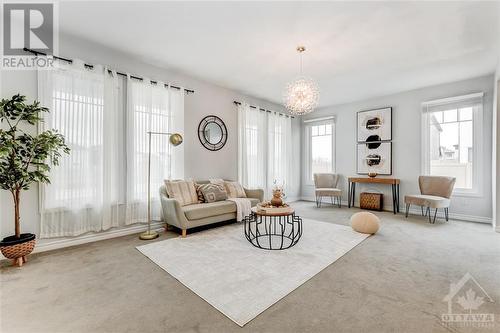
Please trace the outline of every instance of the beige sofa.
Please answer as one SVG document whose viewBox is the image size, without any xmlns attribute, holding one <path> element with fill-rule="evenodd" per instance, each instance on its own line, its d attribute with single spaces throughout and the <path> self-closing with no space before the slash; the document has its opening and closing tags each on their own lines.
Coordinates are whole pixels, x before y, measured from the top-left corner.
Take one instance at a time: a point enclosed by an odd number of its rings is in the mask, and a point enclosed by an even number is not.
<svg viewBox="0 0 500 333">
<path fill-rule="evenodd" d="M 182 236 L 186 238 L 187 229 L 219 222 L 236 219 L 236 204 L 231 201 L 221 201 L 210 203 L 204 203 L 181 206 L 178 201 L 168 196 L 165 185 L 160 187 L 160 197 L 161 201 L 163 218 L 167 225 L 172 225 L 177 227 L 182 230 Z M 252 207 L 263 200 L 264 193 L 262 189 L 254 189 L 256 190 L 245 189 L 246 196 L 251 200 Z M 199 184 L 207 183 L 210 181 L 195 181 Z"/>
</svg>

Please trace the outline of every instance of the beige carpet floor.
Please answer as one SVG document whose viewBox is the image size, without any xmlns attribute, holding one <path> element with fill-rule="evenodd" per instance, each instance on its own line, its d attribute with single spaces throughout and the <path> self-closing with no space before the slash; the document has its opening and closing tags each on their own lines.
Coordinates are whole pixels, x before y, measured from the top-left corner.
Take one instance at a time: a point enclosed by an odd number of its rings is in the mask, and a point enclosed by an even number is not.
<svg viewBox="0 0 500 333">
<path fill-rule="evenodd" d="M 176 238 L 137 247 L 138 250 L 183 284 L 240 326 L 244 325 L 338 259 L 366 239 L 368 235 L 359 233 L 346 226 L 307 219 L 303 219 L 303 233 L 298 243 L 290 249 L 273 251 L 258 249 L 248 242 L 244 234 L 242 223 L 227 225 L 197 233 L 185 238 Z M 275 236 L 275 246 L 280 246 L 282 240 Z M 260 241 L 265 244 L 270 239 L 266 236 Z M 264 228 L 261 224 L 260 232 L 265 233 Z"/>
<path fill-rule="evenodd" d="M 27 265 L 20 269 L 2 265 L 0 280 L 0 332 L 7 332 L 451 332 L 498 332 L 500 327 L 500 234 L 492 232 L 491 225 L 453 221 L 431 225 L 423 218 L 398 216 L 385 212 L 376 214 L 382 218 L 382 228 L 377 235 L 368 239 L 275 304 L 242 328 L 227 318 L 139 252 L 135 247 L 144 243 L 134 235 L 33 255 Z M 481 312 L 495 314 L 495 329 L 447 328 L 441 324 L 441 314 L 448 310 L 443 298 L 449 292 L 450 282 L 457 282 L 467 271 L 477 280 L 495 302 L 481 305 Z M 293 204 L 300 216 L 345 225 L 356 209 L 325 207 L 318 209 L 310 201 Z M 178 236 L 170 230 L 156 241 Z"/>
</svg>

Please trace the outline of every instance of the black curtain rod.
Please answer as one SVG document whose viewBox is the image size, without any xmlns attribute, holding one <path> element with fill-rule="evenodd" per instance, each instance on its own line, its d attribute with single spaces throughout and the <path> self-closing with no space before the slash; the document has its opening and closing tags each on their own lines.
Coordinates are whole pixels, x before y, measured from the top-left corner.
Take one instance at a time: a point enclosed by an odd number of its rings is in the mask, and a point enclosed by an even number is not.
<svg viewBox="0 0 500 333">
<path fill-rule="evenodd" d="M 26 48 L 23 48 L 24 51 L 27 52 L 34 54 L 36 56 L 40 55 L 47 56 L 49 56 L 45 53 Z M 74 61 L 71 59 L 66 58 L 52 55 L 51 57 L 55 59 L 71 63 Z M 168 87 L 173 88 L 179 90 L 181 89 L 181 87 L 165 84 L 165 87 Z M 143 78 L 132 75 L 130 75 L 131 78 L 143 81 Z M 196 92 L 193 90 L 184 88 L 184 89 L 187 94 Z M 95 66 L 91 64 L 84 64 L 84 66 L 91 69 Z M 127 76 L 127 74 L 119 72 L 115 72 L 119 75 L 123 76 Z M 157 84 L 157 81 L 151 80 L 150 82 L 153 84 Z M 112 73 L 113 71 L 108 69 L 108 73 Z"/>
<path fill-rule="evenodd" d="M 278 112 L 256 107 L 256 106 L 251 105 L 248 107 L 255 109 L 260 109 L 258 110 L 270 113 L 278 113 L 280 115 L 292 118 L 293 119 L 296 117 L 292 116 Z M 235 101 L 232 102 L 236 105 L 241 105 L 241 102 Z"/>
</svg>

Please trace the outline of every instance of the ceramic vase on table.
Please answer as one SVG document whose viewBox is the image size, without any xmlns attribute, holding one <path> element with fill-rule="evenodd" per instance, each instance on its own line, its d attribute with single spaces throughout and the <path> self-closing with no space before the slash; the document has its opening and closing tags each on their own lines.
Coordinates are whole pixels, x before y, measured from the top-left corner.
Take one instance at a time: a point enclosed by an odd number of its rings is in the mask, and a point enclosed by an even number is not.
<svg viewBox="0 0 500 333">
<path fill-rule="evenodd" d="M 282 201 L 283 191 L 280 189 L 274 189 L 273 192 L 273 197 L 271 200 L 271 204 L 276 207 L 279 207 L 283 205 L 283 199 Z"/>
</svg>

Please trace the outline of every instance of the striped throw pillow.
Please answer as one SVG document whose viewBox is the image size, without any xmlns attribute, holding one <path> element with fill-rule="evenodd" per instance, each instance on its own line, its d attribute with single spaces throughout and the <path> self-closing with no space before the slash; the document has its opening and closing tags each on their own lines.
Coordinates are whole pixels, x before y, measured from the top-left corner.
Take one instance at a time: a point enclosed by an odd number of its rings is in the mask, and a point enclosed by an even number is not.
<svg viewBox="0 0 500 333">
<path fill-rule="evenodd" d="M 198 203 L 202 203 L 206 202 L 202 192 L 201 189 L 201 185 L 196 183 L 195 182 L 195 186 L 198 198 Z"/>
<path fill-rule="evenodd" d="M 228 197 L 231 198 L 245 198 L 247 197 L 245 192 L 242 186 L 239 182 L 233 182 L 225 181 L 224 183 L 227 191 L 228 193 Z"/>
<path fill-rule="evenodd" d="M 184 206 L 198 203 L 198 197 L 194 183 L 195 182 L 191 180 L 185 181 L 173 181 L 165 180 L 165 183 L 168 196 L 178 201 L 182 207 Z"/>
</svg>

